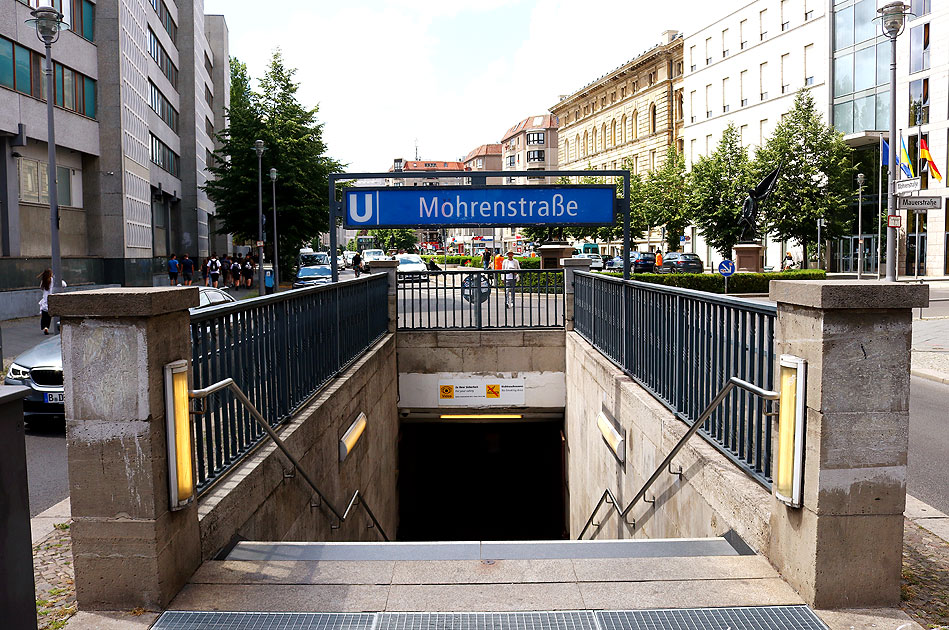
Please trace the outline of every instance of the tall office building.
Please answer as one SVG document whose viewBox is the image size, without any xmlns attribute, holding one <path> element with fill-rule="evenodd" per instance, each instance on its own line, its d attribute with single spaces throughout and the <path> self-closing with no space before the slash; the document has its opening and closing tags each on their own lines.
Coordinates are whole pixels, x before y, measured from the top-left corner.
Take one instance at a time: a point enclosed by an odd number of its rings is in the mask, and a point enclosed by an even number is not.
<svg viewBox="0 0 949 630">
<path fill-rule="evenodd" d="M 228 29 L 222 16 L 204 16 L 202 0 L 63 0 L 57 3 L 70 27 L 54 45 L 57 160 L 57 188 L 60 193 L 63 273 L 67 283 L 116 283 L 145 286 L 164 281 L 164 259 L 172 253 L 203 257 L 213 251 L 226 252 L 230 240 L 215 234 L 214 208 L 201 189 L 214 145 L 213 134 L 224 126 L 229 97 Z M 49 263 L 49 203 L 46 191 L 46 119 L 42 45 L 25 23 L 31 9 L 44 0 L 0 0 L 0 89 L 0 121 L 3 149 L 0 197 L 2 248 L 0 268 L 21 269 L 22 278 L 3 274 L 1 290 L 35 285 L 30 275 Z"/>
</svg>

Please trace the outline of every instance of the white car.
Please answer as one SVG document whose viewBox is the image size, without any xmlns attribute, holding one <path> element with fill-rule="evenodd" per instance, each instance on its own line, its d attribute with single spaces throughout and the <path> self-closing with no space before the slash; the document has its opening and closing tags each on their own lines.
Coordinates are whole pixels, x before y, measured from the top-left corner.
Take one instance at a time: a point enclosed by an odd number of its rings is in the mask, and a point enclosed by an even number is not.
<svg viewBox="0 0 949 630">
<path fill-rule="evenodd" d="M 428 282 L 428 269 L 425 263 L 419 255 L 415 254 L 399 254 L 396 258 L 398 265 L 397 271 L 399 281 L 424 282 Z"/>
<path fill-rule="evenodd" d="M 391 260 L 382 249 L 367 249 L 363 251 L 363 264 L 368 270 L 372 261 L 378 261 Z"/>
<path fill-rule="evenodd" d="M 356 256 L 357 252 L 348 250 L 343 252 L 343 258 L 346 268 L 352 268 L 353 264 L 353 258 Z"/>
<path fill-rule="evenodd" d="M 573 257 L 576 258 L 585 258 L 591 260 L 591 264 L 590 268 L 593 270 L 604 270 L 604 263 L 602 258 L 600 254 L 594 253 L 586 253 L 584 254 L 578 254 Z"/>
</svg>

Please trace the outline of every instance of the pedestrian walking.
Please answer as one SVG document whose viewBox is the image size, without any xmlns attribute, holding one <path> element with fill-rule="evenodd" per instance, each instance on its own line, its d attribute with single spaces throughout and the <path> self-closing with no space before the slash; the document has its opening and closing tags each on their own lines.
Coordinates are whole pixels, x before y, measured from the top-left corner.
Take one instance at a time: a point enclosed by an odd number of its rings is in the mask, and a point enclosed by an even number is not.
<svg viewBox="0 0 949 630">
<path fill-rule="evenodd" d="M 492 257 L 491 250 L 485 247 L 482 257 L 483 261 L 483 267 L 485 271 L 490 269 Z"/>
<path fill-rule="evenodd" d="M 181 262 L 181 266 L 182 278 L 185 286 L 191 286 L 195 267 L 194 262 L 187 253 L 185 253 Z"/>
<path fill-rule="evenodd" d="M 354 256 L 352 260 L 352 266 L 354 270 L 355 276 L 358 278 L 363 270 L 363 262 L 361 254 L 358 251 Z"/>
<path fill-rule="evenodd" d="M 219 280 L 221 265 L 215 253 L 214 253 L 208 263 L 208 271 L 210 286 L 217 288 Z"/>
<path fill-rule="evenodd" d="M 655 255 L 656 263 L 655 262 L 657 272 L 661 272 L 663 258 L 661 250 L 657 250 Z"/>
<path fill-rule="evenodd" d="M 229 286 L 231 271 L 230 273 L 231 265 L 231 258 L 226 254 L 222 256 L 220 261 L 221 265 L 221 273 L 220 280 L 222 288 L 226 288 Z"/>
<path fill-rule="evenodd" d="M 782 270 L 788 271 L 794 268 L 795 263 L 793 258 L 791 252 L 787 252 L 785 258 L 783 259 Z"/>
<path fill-rule="evenodd" d="M 171 286 L 180 285 L 178 284 L 179 266 L 179 262 L 175 254 L 172 254 L 167 263 L 167 270 Z"/>
<path fill-rule="evenodd" d="M 502 269 L 507 272 L 505 275 L 505 302 L 506 308 L 513 308 L 514 304 L 515 288 L 518 274 L 515 272 L 521 270 L 520 263 L 514 257 L 514 251 L 508 251 L 506 255 L 507 257 L 502 264 Z"/>
<path fill-rule="evenodd" d="M 42 296 L 38 304 L 40 308 L 41 320 L 41 327 L 45 335 L 49 335 L 49 329 L 52 319 L 48 310 L 48 298 L 51 293 L 52 281 L 52 270 L 48 267 L 40 275 L 40 287 L 42 290 Z M 61 284 L 64 288 L 67 286 L 65 282 L 61 280 Z"/>
<path fill-rule="evenodd" d="M 209 275 L 208 271 L 210 262 L 210 258 L 206 258 L 201 265 L 201 269 L 203 280 L 204 286 L 209 286 Z"/>
<path fill-rule="evenodd" d="M 243 268 L 243 276 L 246 288 L 252 288 L 255 264 L 254 259 L 249 255 L 245 257 L 245 260 Z"/>
<path fill-rule="evenodd" d="M 241 284 L 241 278 L 242 266 L 238 259 L 235 258 L 230 266 L 231 278 L 232 285 L 235 290 L 240 288 Z"/>
</svg>

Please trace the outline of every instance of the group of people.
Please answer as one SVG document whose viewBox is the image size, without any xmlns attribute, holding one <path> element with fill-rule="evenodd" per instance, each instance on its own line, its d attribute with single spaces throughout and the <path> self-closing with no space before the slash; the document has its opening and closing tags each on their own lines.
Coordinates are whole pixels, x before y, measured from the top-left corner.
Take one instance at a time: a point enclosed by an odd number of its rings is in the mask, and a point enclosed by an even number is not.
<svg viewBox="0 0 949 630">
<path fill-rule="evenodd" d="M 257 265 L 255 259 L 250 255 L 245 256 L 240 253 L 233 256 L 225 255 L 219 259 L 215 252 L 209 257 L 204 260 L 200 267 L 204 285 L 217 288 L 252 288 Z M 167 270 L 170 282 L 174 286 L 189 286 L 193 284 L 196 265 L 186 252 L 179 262 L 175 253 L 170 256 L 167 263 Z"/>
<path fill-rule="evenodd" d="M 492 255 L 492 250 L 486 248 L 482 255 L 483 268 L 487 270 L 491 269 L 507 271 L 510 273 L 504 274 L 505 283 L 505 304 L 506 308 L 514 308 L 515 287 L 517 279 L 517 275 L 516 271 L 520 271 L 521 267 L 519 262 L 514 256 L 514 251 L 507 251 L 505 256 L 502 256 L 499 251 L 496 255 Z"/>
</svg>

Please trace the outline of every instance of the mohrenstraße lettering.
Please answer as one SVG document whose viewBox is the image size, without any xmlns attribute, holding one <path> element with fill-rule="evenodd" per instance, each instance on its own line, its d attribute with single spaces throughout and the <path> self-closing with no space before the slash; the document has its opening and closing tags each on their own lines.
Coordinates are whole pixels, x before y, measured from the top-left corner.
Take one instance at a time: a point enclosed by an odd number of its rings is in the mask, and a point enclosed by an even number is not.
<svg viewBox="0 0 949 630">
<path fill-rule="evenodd" d="M 578 217 L 578 203 L 573 200 L 565 201 L 563 195 L 554 193 L 551 200 L 528 200 L 523 197 L 505 202 L 501 201 L 466 202 L 456 195 L 455 201 L 439 201 L 437 196 L 432 195 L 426 204 L 426 198 L 420 198 L 419 218 L 491 219 L 520 217 L 524 218 L 543 217 L 562 217 L 566 215 L 572 217 Z"/>
</svg>

